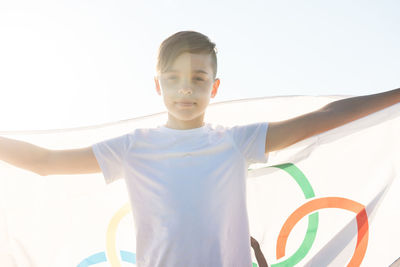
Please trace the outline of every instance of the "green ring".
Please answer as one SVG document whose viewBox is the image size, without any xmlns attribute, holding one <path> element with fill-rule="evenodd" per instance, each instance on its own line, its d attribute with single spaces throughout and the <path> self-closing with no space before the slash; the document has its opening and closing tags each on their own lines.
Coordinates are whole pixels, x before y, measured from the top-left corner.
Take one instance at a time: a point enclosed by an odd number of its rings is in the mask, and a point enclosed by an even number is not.
<svg viewBox="0 0 400 267">
<path fill-rule="evenodd" d="M 308 225 L 306 233 L 302 243 L 295 253 L 284 261 L 272 264 L 271 263 L 271 267 L 290 267 L 295 265 L 301 261 L 304 258 L 311 248 L 315 240 L 318 226 L 319 219 L 318 212 L 314 212 L 308 216 Z M 301 171 L 298 167 L 291 163 L 282 164 L 266 167 L 267 168 L 275 167 L 280 169 L 288 173 L 297 183 L 300 187 L 306 199 L 315 197 L 314 191 L 311 185 L 306 177 Z"/>
</svg>

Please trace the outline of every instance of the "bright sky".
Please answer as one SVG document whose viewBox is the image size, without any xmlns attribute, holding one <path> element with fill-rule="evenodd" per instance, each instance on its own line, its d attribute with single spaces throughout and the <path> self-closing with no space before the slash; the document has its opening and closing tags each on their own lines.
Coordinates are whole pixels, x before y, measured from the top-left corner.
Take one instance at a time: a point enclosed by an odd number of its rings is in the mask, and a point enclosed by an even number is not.
<svg viewBox="0 0 400 267">
<path fill-rule="evenodd" d="M 217 45 L 219 65 L 218 76 L 221 80 L 220 90 L 214 102 L 246 98 L 283 95 L 360 95 L 384 91 L 400 87 L 400 2 L 396 0 L 369 1 L 361 0 L 318 1 L 314 0 L 246 1 L 218 0 L 186 1 L 182 0 L 147 1 L 129 0 L 98 1 L 78 0 L 59 1 L 45 0 L 26 1 L 14 0 L 1 0 L 0 8 L 0 131 L 54 129 L 93 125 L 132 118 L 165 110 L 160 96 L 156 94 L 153 80 L 158 46 L 167 37 L 180 30 L 196 30 L 208 35 Z"/>
</svg>

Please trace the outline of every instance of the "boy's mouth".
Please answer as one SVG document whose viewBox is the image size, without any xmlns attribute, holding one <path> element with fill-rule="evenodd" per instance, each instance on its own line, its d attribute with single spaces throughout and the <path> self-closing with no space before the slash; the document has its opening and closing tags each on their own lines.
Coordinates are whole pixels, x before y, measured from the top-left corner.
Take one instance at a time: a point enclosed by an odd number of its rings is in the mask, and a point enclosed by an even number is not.
<svg viewBox="0 0 400 267">
<path fill-rule="evenodd" d="M 178 101 L 174 103 L 179 107 L 192 107 L 196 104 L 194 102 L 184 101 Z"/>
</svg>

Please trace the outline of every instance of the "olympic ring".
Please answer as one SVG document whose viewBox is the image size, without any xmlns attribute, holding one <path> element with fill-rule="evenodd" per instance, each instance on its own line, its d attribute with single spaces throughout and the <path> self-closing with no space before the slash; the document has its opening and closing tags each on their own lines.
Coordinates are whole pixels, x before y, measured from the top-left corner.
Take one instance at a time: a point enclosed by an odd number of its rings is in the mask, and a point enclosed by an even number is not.
<svg viewBox="0 0 400 267">
<path fill-rule="evenodd" d="M 311 248 L 313 243 L 315 240 L 318 226 L 319 218 L 318 212 L 310 214 L 308 218 L 308 225 L 305 236 L 300 246 L 293 255 L 288 258 L 282 262 L 271 264 L 271 267 L 293 266 L 299 262 L 304 258 Z M 301 171 L 301 170 L 291 163 L 284 163 L 286 164 L 275 165 L 270 167 L 275 167 L 285 171 L 295 180 L 300 187 L 306 199 L 309 199 L 315 197 L 314 191 L 311 185 L 306 177 Z"/>
<path fill-rule="evenodd" d="M 364 205 L 349 199 L 337 197 L 325 197 L 318 199 L 314 199 L 302 205 L 291 214 L 284 224 L 279 234 L 277 245 L 276 255 L 278 259 L 285 256 L 285 251 L 287 239 L 294 226 L 306 215 L 319 209 L 328 208 L 339 208 L 351 211 L 356 213 L 357 227 L 358 227 L 357 240 L 355 251 L 348 265 L 349 266 L 360 266 L 366 252 L 368 241 L 368 218 Z"/>
<path fill-rule="evenodd" d="M 78 267 L 86 267 L 100 263 L 107 262 L 107 258 L 105 252 L 101 252 L 94 254 L 85 259 L 76 266 Z M 125 251 L 121 250 L 123 251 L 120 251 L 121 261 L 126 262 L 134 264 L 136 263 L 136 254 L 131 252 Z"/>
<path fill-rule="evenodd" d="M 131 209 L 130 210 L 130 205 L 131 204 L 127 203 L 117 211 L 111 220 L 108 227 L 106 237 L 106 250 L 107 256 L 110 262 L 112 267 L 121 267 L 116 251 L 117 251 L 116 246 L 116 233 L 118 225 L 124 216 L 125 216 L 130 213 Z"/>
</svg>

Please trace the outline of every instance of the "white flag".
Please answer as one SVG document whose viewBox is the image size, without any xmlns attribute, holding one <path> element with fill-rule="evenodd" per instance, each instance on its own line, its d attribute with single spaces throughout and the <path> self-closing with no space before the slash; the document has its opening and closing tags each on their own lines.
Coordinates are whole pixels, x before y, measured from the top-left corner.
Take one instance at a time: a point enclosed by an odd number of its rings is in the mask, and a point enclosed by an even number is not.
<svg viewBox="0 0 400 267">
<path fill-rule="evenodd" d="M 325 133 L 310 138 L 283 150 L 269 154 L 269 164 L 257 164 L 250 166 L 247 184 L 247 202 L 250 224 L 250 233 L 260 244 L 262 251 L 270 266 L 388 266 L 400 257 L 400 104 L 391 107 Z M 57 175 L 42 177 L 0 161 L 0 266 L 37 267 L 66 266 L 136 266 L 135 230 L 128 200 L 125 183 L 121 180 L 106 186 L 102 174 L 78 175 Z M 275 97 L 227 102 L 210 105 L 206 115 L 206 122 L 228 126 L 241 125 L 255 122 L 284 120 L 316 109 L 331 101 L 341 98 L 332 96 L 320 97 L 297 96 L 293 97 Z M 22 140 L 51 149 L 67 149 L 83 147 L 130 132 L 135 128 L 154 127 L 166 122 L 166 113 L 98 126 L 89 126 L 84 128 L 28 132 L 0 132 L 1 136 Z M 253 254 L 253 267 L 258 265 Z"/>
</svg>

